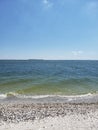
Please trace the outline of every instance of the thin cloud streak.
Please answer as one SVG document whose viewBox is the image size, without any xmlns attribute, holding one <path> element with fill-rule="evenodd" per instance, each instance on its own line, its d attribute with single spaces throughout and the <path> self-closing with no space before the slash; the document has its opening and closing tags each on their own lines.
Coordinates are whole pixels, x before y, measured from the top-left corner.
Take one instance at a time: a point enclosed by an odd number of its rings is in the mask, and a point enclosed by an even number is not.
<svg viewBox="0 0 98 130">
<path fill-rule="evenodd" d="M 72 53 L 74 56 L 78 56 L 84 53 L 83 52 L 83 51 L 72 51 Z"/>
</svg>

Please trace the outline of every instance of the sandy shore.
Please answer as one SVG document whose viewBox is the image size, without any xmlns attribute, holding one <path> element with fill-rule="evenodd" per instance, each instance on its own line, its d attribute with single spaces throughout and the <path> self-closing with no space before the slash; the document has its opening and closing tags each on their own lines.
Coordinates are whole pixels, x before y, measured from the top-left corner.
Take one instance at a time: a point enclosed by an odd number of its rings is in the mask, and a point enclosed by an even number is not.
<svg viewBox="0 0 98 130">
<path fill-rule="evenodd" d="M 85 102 L 79 103 L 73 103 L 55 102 L 36 102 L 28 100 L 24 101 L 18 101 L 8 100 L 6 101 L 0 101 L 0 130 L 23 130 L 98 130 L 98 103 L 83 103 Z"/>
</svg>

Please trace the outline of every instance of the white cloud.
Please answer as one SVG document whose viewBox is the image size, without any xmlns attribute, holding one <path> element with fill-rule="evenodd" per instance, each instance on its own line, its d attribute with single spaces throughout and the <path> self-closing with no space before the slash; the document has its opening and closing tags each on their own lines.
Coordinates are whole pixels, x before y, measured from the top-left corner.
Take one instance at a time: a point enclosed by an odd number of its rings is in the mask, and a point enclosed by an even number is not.
<svg viewBox="0 0 98 130">
<path fill-rule="evenodd" d="M 43 1 L 44 4 L 48 4 L 50 2 L 47 0 L 43 0 Z"/>
<path fill-rule="evenodd" d="M 49 8 L 53 6 L 53 3 L 48 0 L 42 0 L 43 3 L 45 8 Z"/>
<path fill-rule="evenodd" d="M 43 1 L 44 4 L 48 4 L 50 2 L 47 0 L 43 0 Z"/>
<path fill-rule="evenodd" d="M 84 53 L 83 52 L 83 51 L 72 51 L 72 54 L 75 56 L 79 56 Z"/>
</svg>

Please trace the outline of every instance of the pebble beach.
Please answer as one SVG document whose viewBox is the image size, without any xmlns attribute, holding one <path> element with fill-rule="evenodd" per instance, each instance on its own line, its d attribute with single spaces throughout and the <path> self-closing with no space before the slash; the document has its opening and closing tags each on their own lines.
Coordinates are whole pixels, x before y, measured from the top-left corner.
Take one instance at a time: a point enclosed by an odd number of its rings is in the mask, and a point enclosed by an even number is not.
<svg viewBox="0 0 98 130">
<path fill-rule="evenodd" d="M 0 130 L 24 130 L 98 130 L 98 103 L 96 99 L 96 102 L 89 102 L 87 103 L 85 98 L 80 102 L 69 102 L 71 101 L 67 102 L 66 99 L 64 103 L 64 98 L 59 97 L 57 101 L 56 98 L 58 97 L 54 98 L 53 97 L 49 99 L 48 98 L 38 99 L 33 100 L 33 99 L 20 100 L 16 99 L 4 99 L 0 101 Z"/>
</svg>

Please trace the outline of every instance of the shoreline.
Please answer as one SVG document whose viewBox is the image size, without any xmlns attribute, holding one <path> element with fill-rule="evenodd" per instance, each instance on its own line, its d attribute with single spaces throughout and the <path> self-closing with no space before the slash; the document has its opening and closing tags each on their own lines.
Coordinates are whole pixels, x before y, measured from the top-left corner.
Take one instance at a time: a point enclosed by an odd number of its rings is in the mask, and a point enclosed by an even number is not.
<svg viewBox="0 0 98 130">
<path fill-rule="evenodd" d="M 21 103 L 25 101 L 25 102 L 38 103 L 98 103 L 98 96 L 97 92 L 96 94 L 87 93 L 89 94 L 79 95 L 19 95 L 15 93 L 10 93 L 6 94 L 0 94 L 0 101 L 1 105 L 4 101 L 4 103 L 11 103 L 9 102 L 15 103 L 19 103 L 19 102 Z"/>
<path fill-rule="evenodd" d="M 98 128 L 98 95 L 96 95 L 93 97 L 92 98 L 89 94 L 87 97 L 78 98 L 78 100 L 73 99 L 69 100 L 66 99 L 66 97 L 57 97 L 59 96 L 52 97 L 48 97 L 32 99 L 25 99 L 12 98 L 12 97 L 0 100 L 0 130 L 14 130 L 12 129 L 19 130 L 17 129 L 24 130 L 66 130 L 64 129 L 71 130 L 97 130 Z M 97 99 L 96 100 L 96 101 L 93 100 Z"/>
</svg>

